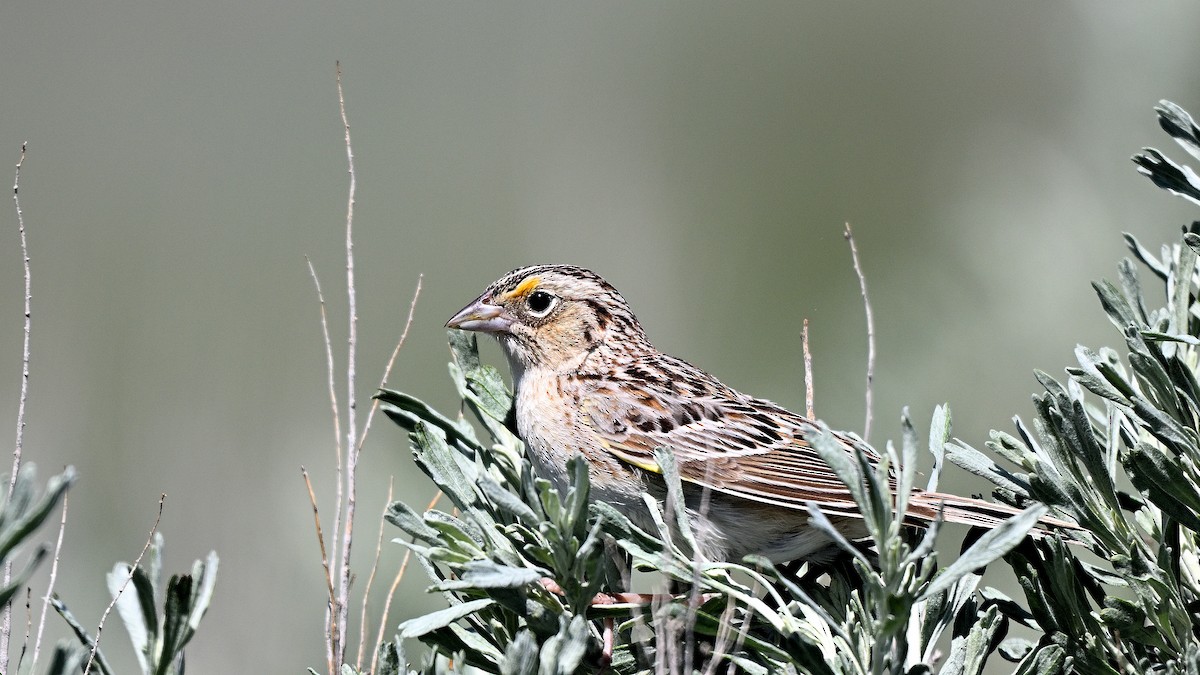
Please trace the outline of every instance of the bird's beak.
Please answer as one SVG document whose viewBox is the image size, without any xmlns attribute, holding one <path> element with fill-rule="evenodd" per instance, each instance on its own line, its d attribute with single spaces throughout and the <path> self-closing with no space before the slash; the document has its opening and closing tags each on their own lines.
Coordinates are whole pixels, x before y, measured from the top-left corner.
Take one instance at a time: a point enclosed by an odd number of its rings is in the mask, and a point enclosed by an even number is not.
<svg viewBox="0 0 1200 675">
<path fill-rule="evenodd" d="M 485 302 L 482 296 L 461 310 L 446 323 L 446 327 L 470 331 L 490 333 L 501 333 L 508 332 L 514 321 L 513 317 L 502 307 Z"/>
</svg>

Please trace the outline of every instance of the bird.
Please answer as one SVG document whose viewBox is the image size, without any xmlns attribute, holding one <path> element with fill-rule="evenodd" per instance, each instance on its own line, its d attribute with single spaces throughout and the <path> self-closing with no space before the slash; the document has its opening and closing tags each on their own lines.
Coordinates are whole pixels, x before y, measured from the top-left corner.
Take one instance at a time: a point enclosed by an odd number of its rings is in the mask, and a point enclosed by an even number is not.
<svg viewBox="0 0 1200 675">
<path fill-rule="evenodd" d="M 666 447 L 673 454 L 684 491 L 697 549 L 693 553 L 711 561 L 738 561 L 753 553 L 775 563 L 829 560 L 837 551 L 833 537 L 810 522 L 809 502 L 818 506 L 841 535 L 853 541 L 869 535 L 851 492 L 811 445 L 816 422 L 772 402 L 737 391 L 704 370 L 655 348 L 624 297 L 609 283 L 591 270 L 572 265 L 542 264 L 520 267 L 499 278 L 447 322 L 446 327 L 495 336 L 506 356 L 512 375 L 516 429 L 536 473 L 562 492 L 570 488 L 567 461 L 578 454 L 587 461 L 592 498 L 608 503 L 637 525 L 654 532 L 644 494 L 662 500 L 666 492 L 655 450 Z M 929 524 L 937 519 L 993 528 L 1019 510 L 982 500 L 914 489 L 908 497 L 908 524 Z M 845 434 L 834 434 L 849 454 L 855 441 Z M 868 449 L 872 463 L 880 458 Z"/>
</svg>

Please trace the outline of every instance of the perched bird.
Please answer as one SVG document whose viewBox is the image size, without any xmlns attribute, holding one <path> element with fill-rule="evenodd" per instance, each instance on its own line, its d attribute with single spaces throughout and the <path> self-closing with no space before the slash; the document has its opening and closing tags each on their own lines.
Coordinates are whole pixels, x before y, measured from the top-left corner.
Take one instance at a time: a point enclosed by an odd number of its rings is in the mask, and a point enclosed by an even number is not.
<svg viewBox="0 0 1200 675">
<path fill-rule="evenodd" d="M 499 340 L 512 370 L 516 426 L 537 472 L 562 492 L 568 485 L 566 462 L 578 453 L 587 460 L 593 497 L 608 502 L 646 529 L 651 523 L 642 495 L 648 492 L 661 498 L 665 490 L 653 452 L 660 446 L 672 449 L 682 479 L 700 552 L 708 560 L 737 560 L 753 552 L 776 562 L 819 558 L 830 552 L 831 538 L 809 524 L 808 500 L 816 503 L 844 535 L 852 539 L 867 535 L 851 493 L 805 439 L 813 430 L 811 421 L 772 402 L 742 394 L 697 367 L 655 349 L 624 299 L 613 286 L 589 270 L 569 265 L 537 265 L 520 268 L 500 278 L 446 323 L 448 327 L 491 334 Z M 910 495 L 909 518 L 917 522 L 934 520 L 940 508 L 946 521 L 993 527 L 1017 511 L 985 501 L 917 490 Z"/>
</svg>

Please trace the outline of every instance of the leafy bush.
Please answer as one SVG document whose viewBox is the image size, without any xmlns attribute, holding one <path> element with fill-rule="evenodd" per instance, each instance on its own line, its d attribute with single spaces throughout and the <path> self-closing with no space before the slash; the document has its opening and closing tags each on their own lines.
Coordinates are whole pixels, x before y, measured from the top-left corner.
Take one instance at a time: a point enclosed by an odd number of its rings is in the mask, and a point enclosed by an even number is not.
<svg viewBox="0 0 1200 675">
<path fill-rule="evenodd" d="M 828 565 L 800 564 L 779 568 L 760 558 L 710 564 L 687 556 L 689 529 L 669 452 L 659 452 L 669 494 L 663 505 L 649 500 L 657 531 L 644 532 L 606 504 L 589 501 L 586 466 L 572 459 L 573 489 L 560 495 L 533 474 L 508 423 L 511 398 L 497 370 L 480 363 L 473 336 L 451 332 L 452 377 L 465 405 L 488 436 L 482 440 L 467 419 L 446 417 L 412 396 L 388 390 L 378 394 L 389 417 L 409 430 L 417 463 L 441 489 L 456 511 L 416 512 L 401 502 L 391 505 L 387 518 L 413 540 L 406 542 L 450 607 L 401 624 L 396 641 L 382 645 L 381 673 L 409 672 L 404 640 L 414 639 L 430 648 L 420 672 L 460 672 L 469 667 L 504 675 L 601 671 L 693 673 L 728 667 L 749 673 L 978 674 L 997 652 L 1015 673 L 1200 673 L 1200 380 L 1200 308 L 1196 305 L 1200 222 L 1156 256 L 1126 234 L 1132 255 L 1161 283 L 1161 307 L 1150 311 L 1135 262 L 1126 258 L 1118 267 L 1118 283 L 1094 283 L 1104 310 L 1121 333 L 1127 352 L 1080 347 L 1063 383 L 1041 372 L 1032 423 L 1015 418 L 1015 434 L 993 431 L 985 453 L 950 437 L 949 412 L 936 409 L 929 436 L 935 486 L 944 457 L 994 483 L 997 499 L 1028 509 L 970 543 L 959 557 L 937 570 L 937 523 L 921 533 L 901 526 L 920 442 L 906 413 L 898 450 L 889 442 L 875 467 L 860 449 L 848 456 L 822 425 L 812 429 L 812 443 L 854 493 L 871 536 L 859 544 L 836 537 L 845 555 Z M 1200 177 L 1152 149 L 1134 159 L 1156 184 L 1200 204 Z M 1159 109 L 1161 124 L 1188 152 L 1200 159 L 1200 135 L 1187 112 L 1165 101 Z M 1015 572 L 1024 594 L 1023 603 L 980 585 L 981 567 L 1001 560 Z M 1082 529 L 1027 537 L 1045 506 L 1078 521 Z M 603 594 L 629 588 L 629 569 L 657 574 L 659 591 L 645 596 Z M 1036 640 L 1005 637 L 1013 624 L 1033 629 Z M 811 522 L 837 534 L 818 511 Z M 901 488 L 893 495 L 884 487 L 892 474 Z"/>
</svg>

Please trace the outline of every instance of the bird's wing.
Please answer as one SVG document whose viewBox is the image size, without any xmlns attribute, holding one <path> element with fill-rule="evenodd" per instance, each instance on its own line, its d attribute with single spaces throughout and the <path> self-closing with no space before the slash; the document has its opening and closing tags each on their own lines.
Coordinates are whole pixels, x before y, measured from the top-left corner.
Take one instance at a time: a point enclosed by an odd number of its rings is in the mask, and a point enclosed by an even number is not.
<svg viewBox="0 0 1200 675">
<path fill-rule="evenodd" d="M 788 508 L 803 508 L 809 500 L 834 514 L 855 508 L 851 493 L 804 437 L 812 429 L 810 421 L 771 402 L 742 395 L 682 361 L 670 360 L 655 363 L 649 373 L 670 373 L 664 379 L 637 377 L 645 371 L 634 371 L 634 377 L 593 382 L 582 402 L 584 420 L 596 431 L 602 445 L 621 460 L 651 472 L 662 473 L 653 453 L 660 446 L 673 450 L 682 480 L 731 495 Z"/>
</svg>

